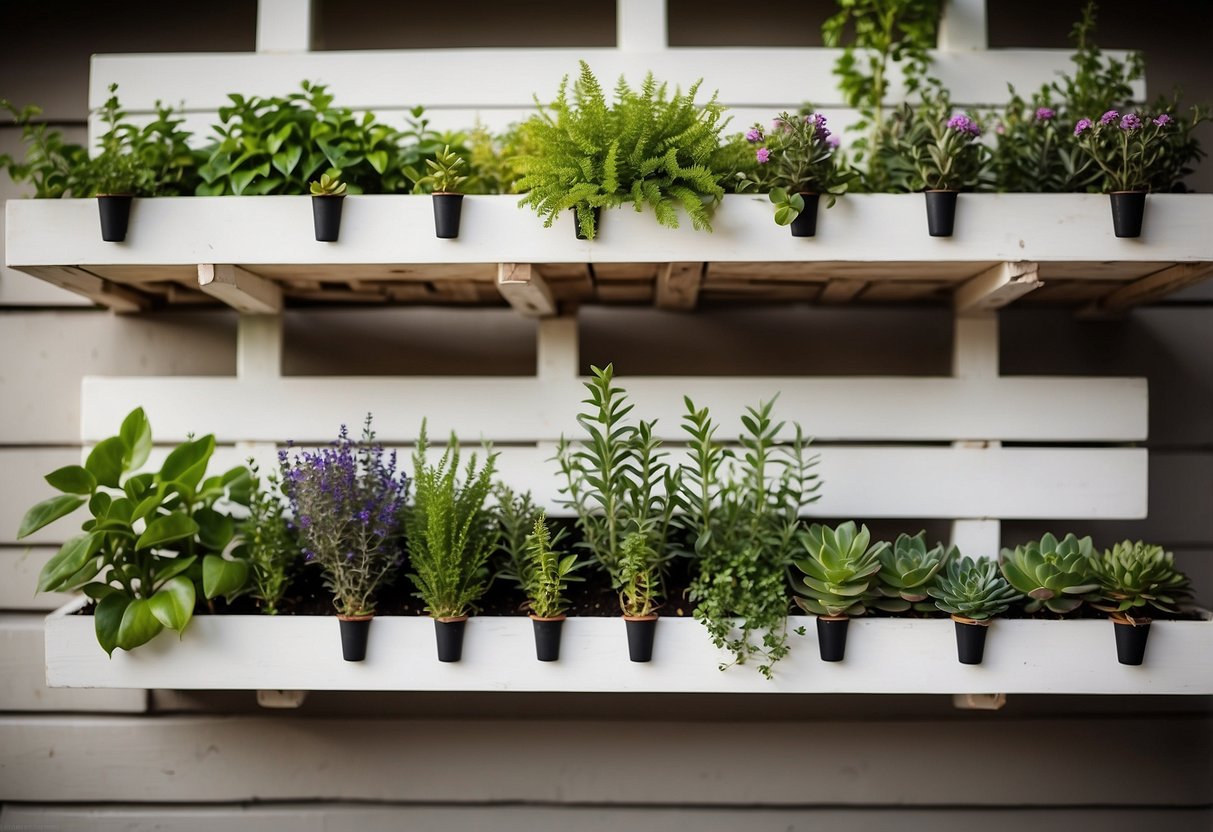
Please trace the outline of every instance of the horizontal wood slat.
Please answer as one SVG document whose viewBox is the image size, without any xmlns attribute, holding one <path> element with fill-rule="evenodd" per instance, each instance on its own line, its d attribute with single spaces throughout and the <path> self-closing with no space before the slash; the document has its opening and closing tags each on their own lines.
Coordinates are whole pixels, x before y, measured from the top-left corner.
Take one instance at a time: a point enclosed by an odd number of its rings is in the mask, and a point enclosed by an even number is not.
<svg viewBox="0 0 1213 832">
<path fill-rule="evenodd" d="M 57 547 L 45 546 L 0 546 L 0 611 L 49 611 L 61 606 L 72 597 L 63 593 L 36 593 L 38 575 L 46 562 L 57 551 Z"/>
</svg>

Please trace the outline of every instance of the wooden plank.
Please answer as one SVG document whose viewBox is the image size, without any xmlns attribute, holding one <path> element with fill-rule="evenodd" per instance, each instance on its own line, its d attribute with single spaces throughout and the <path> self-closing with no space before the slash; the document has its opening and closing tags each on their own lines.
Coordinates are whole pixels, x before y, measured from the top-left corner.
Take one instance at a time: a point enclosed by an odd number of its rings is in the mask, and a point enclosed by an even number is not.
<svg viewBox="0 0 1213 832">
<path fill-rule="evenodd" d="M 528 317 L 547 317 L 557 314 L 557 307 L 551 290 L 542 276 L 530 263 L 502 263 L 498 265 L 497 286 L 501 294 L 512 307 L 521 314 Z"/>
<path fill-rule="evenodd" d="M 656 305 L 660 308 L 676 310 L 691 310 L 696 306 L 706 264 L 702 263 L 665 263 L 658 267 L 656 287 Z"/>
<path fill-rule="evenodd" d="M 867 281 L 842 278 L 828 280 L 819 297 L 819 301 L 824 304 L 841 304 L 850 302 L 860 295 L 867 286 Z"/>
<path fill-rule="evenodd" d="M 1147 436 L 1148 394 L 1145 379 L 1023 376 L 964 379 L 940 377 L 626 377 L 618 379 L 645 420 L 657 419 L 656 435 L 671 441 L 682 441 L 683 394 L 711 410 L 728 434 L 738 429 L 744 406 L 779 395 L 778 415 L 790 421 L 797 420 L 820 440 L 947 441 L 966 439 L 998 439 L 1012 441 L 1139 441 Z M 270 383 L 245 384 L 234 378 L 85 378 L 81 390 L 82 437 L 93 443 L 113 434 L 134 402 L 144 404 L 159 441 L 181 441 L 190 433 L 214 432 L 221 443 L 246 440 L 323 442 L 331 439 L 338 424 L 369 411 L 379 415 L 378 432 L 385 442 L 412 442 L 423 417 L 468 439 L 481 435 L 498 442 L 531 442 L 578 435 L 576 416 L 586 390 L 574 377 L 552 382 L 528 377 L 286 378 Z M 487 419 L 471 402 L 490 402 L 511 417 L 507 420 Z M 1049 408 L 1032 407 L 1038 401 L 1049 401 Z M 781 436 L 791 437 L 790 425 Z"/>
<path fill-rule="evenodd" d="M 985 0 L 946 0 L 942 5 L 942 13 L 939 23 L 937 41 L 939 49 L 945 51 L 968 50 L 984 50 L 988 49 L 987 12 Z"/>
<path fill-rule="evenodd" d="M 0 594 L 0 611 L 50 611 L 68 602 L 73 596 L 63 593 L 36 593 L 38 575 L 46 561 L 57 552 L 57 548 L 45 546 L 0 546 Z"/>
<path fill-rule="evenodd" d="M 64 466 L 83 462 L 78 448 L 0 448 L 0 468 L 5 474 L 0 481 L 0 544 L 28 546 L 34 544 L 57 545 L 78 532 L 82 517 L 60 519 L 22 541 L 17 541 L 15 536 L 22 518 L 28 508 L 38 501 L 54 496 L 58 493 L 42 479 L 45 474 Z"/>
<path fill-rule="evenodd" d="M 305 52 L 311 48 L 313 14 L 310 0 L 301 3 L 297 0 L 258 0 L 256 47 L 257 53 L 280 53 Z"/>
<path fill-rule="evenodd" d="M 147 297 L 120 287 L 84 269 L 65 265 L 66 266 L 47 266 L 22 270 L 55 286 L 71 291 L 88 299 L 98 305 L 117 312 L 138 312 L 146 309 L 151 305 Z"/>
<path fill-rule="evenodd" d="M 0 711 L 15 712 L 92 712 L 141 713 L 147 709 L 147 693 L 141 690 L 107 689 L 97 690 L 85 689 L 47 688 L 45 673 L 43 615 L 8 613 L 0 616 Z"/>
<path fill-rule="evenodd" d="M 1049 807 L 1205 806 L 1213 767 L 1207 719 L 1123 717 L 1115 720 L 979 718 L 901 722 L 883 719 L 713 723 L 709 726 L 661 721 L 563 720 L 555 731 L 551 720 L 444 719 L 440 720 L 161 716 L 155 719 L 125 718 L 0 717 L 0 799 L 39 802 L 64 801 L 65 789 L 76 802 L 394 801 L 492 805 L 525 803 L 648 806 L 675 803 L 708 806 L 867 806 L 877 797 L 889 806 L 1020 806 L 1026 801 Z M 1097 748 L 1112 733 L 1124 747 L 1166 749 L 1166 765 L 1104 765 L 1097 776 L 1076 777 L 1072 756 L 1040 753 L 1040 737 L 1047 736 L 1060 748 Z M 435 748 L 459 748 L 461 776 L 433 763 Z M 990 766 L 972 764 L 974 748 L 998 749 L 998 778 L 991 778 Z M 570 766 L 570 748 L 594 750 Z M 635 765 L 637 748 L 644 749 L 646 765 Z M 830 749 L 829 754 L 806 754 L 806 748 Z M 739 777 L 739 759 L 748 767 Z"/>
<path fill-rule="evenodd" d="M 1103 297 L 1095 306 L 1097 310 L 1109 311 L 1122 310 L 1132 306 L 1150 302 L 1205 279 L 1213 273 L 1213 261 L 1202 263 L 1182 263 L 1167 267 L 1116 290 Z"/>
<path fill-rule="evenodd" d="M 1001 263 L 983 272 L 956 289 L 953 298 L 953 309 L 958 312 L 987 311 L 1001 308 L 1043 285 L 1037 275 L 1037 264 L 1023 261 Z"/>
<path fill-rule="evenodd" d="M 239 311 L 248 314 L 278 314 L 283 308 L 281 287 L 238 266 L 227 264 L 198 264 L 198 286 L 205 293 L 220 300 Z"/>
</svg>

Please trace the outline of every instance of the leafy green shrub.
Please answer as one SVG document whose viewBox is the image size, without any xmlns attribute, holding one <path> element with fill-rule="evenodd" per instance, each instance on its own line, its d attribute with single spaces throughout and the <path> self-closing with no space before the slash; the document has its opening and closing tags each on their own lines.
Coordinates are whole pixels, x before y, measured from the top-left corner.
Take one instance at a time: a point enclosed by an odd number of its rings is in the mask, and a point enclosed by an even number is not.
<svg viewBox="0 0 1213 832">
<path fill-rule="evenodd" d="M 1178 605 L 1187 599 L 1190 594 L 1188 577 L 1174 567 L 1173 555 L 1160 546 L 1124 540 L 1092 560 L 1093 571 L 1098 584 L 1098 599 L 1091 603 L 1094 607 L 1124 620 L 1132 621 L 1134 612 L 1138 610 L 1148 614 L 1151 609 L 1173 614 L 1178 612 Z"/>
<path fill-rule="evenodd" d="M 572 574 L 580 567 L 576 554 L 564 555 L 553 548 L 553 540 L 549 533 L 545 514 L 541 511 L 526 541 L 527 580 L 524 586 L 528 597 L 528 606 L 532 614 L 540 618 L 553 618 L 563 615 L 568 606 L 568 600 L 564 595 L 569 582 L 582 579 Z"/>
<path fill-rule="evenodd" d="M 820 616 L 857 616 L 865 614 L 868 604 L 875 598 L 877 574 L 881 567 L 881 553 L 889 547 L 887 542 L 871 543 L 871 537 L 866 525 L 857 530 L 855 522 L 847 521 L 835 529 L 819 524 L 813 524 L 806 530 L 799 533 L 798 537 L 807 556 L 793 561 L 803 575 L 793 579 L 793 587 L 797 594 L 795 601 L 804 610 Z"/>
<path fill-rule="evenodd" d="M 990 154 L 989 148 L 980 142 L 981 128 L 976 120 L 963 113 L 953 111 L 947 92 L 937 88 L 923 90 L 921 103 L 916 105 L 903 104 L 890 121 L 887 132 L 891 155 L 885 160 L 885 170 L 890 187 L 911 191 L 942 189 L 963 190 L 976 188 L 987 176 Z"/>
<path fill-rule="evenodd" d="M 1031 614 L 1043 608 L 1055 613 L 1064 614 L 1074 611 L 1085 601 L 1094 599 L 1099 585 L 1094 572 L 1094 547 L 1090 537 L 1078 538 L 1072 533 L 1059 540 L 1053 535 L 1047 532 L 1038 543 L 1034 541 L 1011 549 L 1003 549 L 1001 553 L 1001 569 L 1008 582 L 1016 589 L 1031 599 L 1024 609 Z"/>
<path fill-rule="evenodd" d="M 669 97 L 666 84 L 658 84 L 650 73 L 636 91 L 621 78 L 615 87 L 615 102 L 608 105 L 603 89 L 584 61 L 570 92 L 567 75 L 562 82 L 555 102 L 522 125 L 527 153 L 516 162 L 523 176 L 517 187 L 527 193 L 519 203 L 533 208 L 550 227 L 560 213 L 575 208 L 581 233 L 592 240 L 597 232 L 591 208 L 614 208 L 630 201 L 638 212 L 649 206 L 662 226 L 678 227 L 677 207 L 681 206 L 696 229 L 711 230 L 706 202 L 717 201 L 724 195 L 720 182 L 726 172 L 711 168 L 723 126 L 723 107 L 714 98 L 700 107 L 693 102 L 700 83 Z"/>
<path fill-rule="evenodd" d="M 900 534 L 892 547 L 886 548 L 880 553 L 881 568 L 877 576 L 876 587 L 879 593 L 872 604 L 875 608 L 890 612 L 904 612 L 912 609 L 919 612 L 934 611 L 935 605 L 928 600 L 930 587 L 940 569 L 957 556 L 958 551 L 955 546 L 945 548 L 941 543 L 928 550 L 925 541 L 925 531 L 913 536 Z"/>
<path fill-rule="evenodd" d="M 976 561 L 967 557 L 950 559 L 944 571 L 937 576 L 933 585 L 927 591 L 935 600 L 935 606 L 943 612 L 975 621 L 985 621 L 1006 611 L 1009 606 L 1022 598 L 1022 594 L 1008 583 L 999 572 L 997 563 L 991 559 Z"/>
<path fill-rule="evenodd" d="M 215 443 L 212 435 L 190 440 L 171 451 L 158 472 L 133 473 L 146 463 L 152 448 L 152 432 L 142 407 L 125 417 L 118 435 L 100 441 L 89 454 L 84 466 L 72 465 L 52 471 L 45 479 L 62 494 L 33 505 L 21 520 L 18 540 L 86 505 L 90 516 L 82 526 L 83 534 L 70 538 L 44 566 L 37 585 L 40 592 L 81 590 L 96 602 L 94 625 L 98 642 L 110 655 L 116 647 L 129 651 L 151 640 L 166 627 L 181 632 L 192 618 L 200 588 L 205 597 L 233 596 L 243 589 L 248 573 L 247 563 L 222 557 L 236 538 L 237 526 L 231 507 L 249 504 L 249 470 L 241 465 L 217 476 L 205 477 Z"/>
</svg>

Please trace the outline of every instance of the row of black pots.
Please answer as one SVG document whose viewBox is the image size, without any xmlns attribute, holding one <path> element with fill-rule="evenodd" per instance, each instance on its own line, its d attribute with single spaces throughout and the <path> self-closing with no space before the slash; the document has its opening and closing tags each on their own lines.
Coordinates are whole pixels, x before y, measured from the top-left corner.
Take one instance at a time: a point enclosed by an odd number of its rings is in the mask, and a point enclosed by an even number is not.
<svg viewBox="0 0 1213 832">
<path fill-rule="evenodd" d="M 1115 639 L 1119 664 L 1135 666 L 1142 666 L 1150 627 L 1149 619 L 1139 619 L 1135 622 L 1113 619 Z M 974 620 L 953 615 L 959 663 L 970 665 L 979 665 L 983 662 L 985 644 L 990 622 Z M 821 660 L 829 662 L 840 662 L 844 659 L 849 618 L 842 616 L 818 616 L 817 621 L 817 633 Z"/>
<path fill-rule="evenodd" d="M 365 659 L 372 616 L 338 616 L 339 622 L 343 657 L 346 662 L 359 662 Z M 652 658 L 657 615 L 640 617 L 624 617 L 630 660 L 634 662 L 649 662 Z M 537 661 L 552 662 L 559 659 L 564 616 L 545 618 L 531 616 Z M 461 660 L 464 634 L 467 617 L 435 619 L 437 655 L 440 662 L 457 662 Z"/>
<path fill-rule="evenodd" d="M 316 240 L 320 242 L 338 242 L 344 197 L 340 195 L 313 195 L 312 200 L 315 235 Z M 454 239 L 458 237 L 460 228 L 463 193 L 432 193 L 435 228 L 436 237 L 440 239 Z"/>
</svg>

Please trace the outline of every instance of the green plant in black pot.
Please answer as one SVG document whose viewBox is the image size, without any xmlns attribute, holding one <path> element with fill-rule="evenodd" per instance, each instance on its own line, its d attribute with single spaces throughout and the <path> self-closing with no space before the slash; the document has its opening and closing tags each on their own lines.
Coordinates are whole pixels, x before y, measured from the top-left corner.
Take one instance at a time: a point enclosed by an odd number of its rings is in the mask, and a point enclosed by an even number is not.
<svg viewBox="0 0 1213 832">
<path fill-rule="evenodd" d="M 877 577 L 876 586 L 878 593 L 871 603 L 874 608 L 889 612 L 906 612 L 912 610 L 919 612 L 933 611 L 936 607 L 929 600 L 929 589 L 940 569 L 958 554 L 955 546 L 946 548 L 941 543 L 928 550 L 925 540 L 925 531 L 912 536 L 905 534 L 899 535 L 892 547 L 885 548 L 880 554 L 881 567 Z"/>
<path fill-rule="evenodd" d="M 1156 611 L 1174 615 L 1191 594 L 1188 577 L 1174 567 L 1173 555 L 1160 546 L 1126 540 L 1116 544 L 1092 560 L 1093 571 L 1098 585 L 1098 598 L 1091 603 L 1094 607 L 1108 613 L 1114 623 L 1118 656 L 1121 664 L 1136 665 L 1142 664 L 1151 621 L 1149 614 Z"/>
<path fill-rule="evenodd" d="M 581 566 L 575 554 L 563 554 L 553 548 L 553 541 L 547 526 L 546 515 L 541 512 L 526 540 L 527 579 L 524 585 L 535 637 L 537 660 L 542 661 L 555 661 L 559 657 L 562 627 L 569 601 L 565 596 L 569 582 L 582 580 L 573 573 Z"/>
<path fill-rule="evenodd" d="M 658 555 L 650 544 L 646 535 L 638 531 L 627 534 L 621 546 L 619 599 L 627 633 L 630 660 L 634 662 L 651 662 L 657 620 L 658 616 L 656 611 L 663 593 L 660 576 L 657 565 Z"/>
<path fill-rule="evenodd" d="M 1024 596 L 1006 581 L 999 571 L 997 562 L 991 559 L 976 560 L 965 557 L 950 560 L 928 591 L 938 609 L 949 614 L 954 621 L 959 661 L 965 664 L 980 664 L 983 660 L 986 637 L 991 619 L 1007 610 L 1011 604 L 1020 600 Z"/>
<path fill-rule="evenodd" d="M 1060 541 L 1050 533 L 1046 533 L 1039 542 L 1033 541 L 1001 552 L 1001 570 L 1010 584 L 1030 599 L 1024 609 L 1030 614 L 1044 609 L 1062 615 L 1073 612 L 1085 601 L 1094 600 L 1098 584 L 1094 570 L 1094 547 L 1090 537 L 1078 538 L 1073 534 L 1068 534 Z"/>
<path fill-rule="evenodd" d="M 312 201 L 315 237 L 318 242 L 336 242 L 339 236 L 343 202 L 348 190 L 347 185 L 337 177 L 324 173 L 316 180 L 310 183 L 310 191 Z"/>
<path fill-rule="evenodd" d="M 19 540 L 86 505 L 89 515 L 80 535 L 70 538 L 46 564 L 39 577 L 38 591 L 57 592 L 80 590 L 95 602 L 94 621 L 98 642 L 110 655 L 116 647 L 130 651 L 149 641 L 166 628 L 183 632 L 193 615 L 198 595 L 231 597 L 243 591 L 248 575 L 248 563 L 225 554 L 238 542 L 233 508 L 249 503 L 250 478 L 248 469 L 240 465 L 219 476 L 205 476 L 215 443 L 212 435 L 190 440 L 171 451 L 158 471 L 137 473 L 151 455 L 153 433 L 141 407 L 125 417 L 118 435 L 99 441 L 82 465 L 64 466 L 45 477 L 61 494 L 33 505 L 24 516 L 17 534 Z"/>
<path fill-rule="evenodd" d="M 523 124 L 525 154 L 518 159 L 518 168 L 523 175 L 517 187 L 526 193 L 519 205 L 528 205 L 544 218 L 547 228 L 565 211 L 575 210 L 577 235 L 592 240 L 597 235 L 599 211 L 631 203 L 638 212 L 651 207 L 659 223 L 670 228 L 679 226 L 678 208 L 683 210 L 696 229 L 711 230 L 708 206 L 724 196 L 720 181 L 726 172 L 711 168 L 724 124 L 723 107 L 715 98 L 700 106 L 694 100 L 699 84 L 671 94 L 649 74 L 637 90 L 621 79 L 615 86 L 615 102 L 608 104 L 604 90 L 584 61 L 571 89 L 566 75 L 554 103 Z"/>
<path fill-rule="evenodd" d="M 825 661 L 843 661 L 845 651 L 848 617 L 863 615 L 875 597 L 877 576 L 881 568 L 881 553 L 889 547 L 887 542 L 872 543 L 870 533 L 865 525 L 857 529 L 853 520 L 833 528 L 815 523 L 797 536 L 806 556 L 792 561 L 802 574 L 793 578 L 793 588 L 797 594 L 794 600 L 803 609 L 817 616 L 817 626 L 821 658 Z"/>
<path fill-rule="evenodd" d="M 436 236 L 441 239 L 453 239 L 459 236 L 462 203 L 464 195 L 461 189 L 467 178 L 467 162 L 447 145 L 432 159 L 424 160 L 429 172 L 424 176 L 417 178 L 414 193 L 430 192 L 432 196 Z"/>
</svg>

